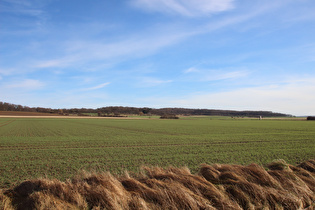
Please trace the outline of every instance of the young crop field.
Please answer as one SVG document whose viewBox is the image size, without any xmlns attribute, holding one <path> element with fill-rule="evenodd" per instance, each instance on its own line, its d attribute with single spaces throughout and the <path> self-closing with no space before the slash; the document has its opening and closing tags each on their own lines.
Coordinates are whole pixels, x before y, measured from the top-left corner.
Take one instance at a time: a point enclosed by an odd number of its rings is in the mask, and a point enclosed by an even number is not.
<svg viewBox="0 0 315 210">
<path fill-rule="evenodd" d="M 178 120 L 142 119 L 95 119 L 79 118 L 75 119 L 59 118 L 0 118 L 0 188 L 6 188 L 14 185 L 26 179 L 42 177 L 55 178 L 62 180 L 73 177 L 79 170 L 98 171 L 109 171 L 115 174 L 121 174 L 126 170 L 137 173 L 142 165 L 166 167 L 171 165 L 176 167 L 187 166 L 193 172 L 197 172 L 201 163 L 213 164 L 218 163 L 240 164 L 245 165 L 253 162 L 264 165 L 271 162 L 275 159 L 283 159 L 292 165 L 306 160 L 315 158 L 315 122 L 298 120 L 264 119 L 265 120 L 200 117 L 193 118 L 182 118 Z"/>
</svg>

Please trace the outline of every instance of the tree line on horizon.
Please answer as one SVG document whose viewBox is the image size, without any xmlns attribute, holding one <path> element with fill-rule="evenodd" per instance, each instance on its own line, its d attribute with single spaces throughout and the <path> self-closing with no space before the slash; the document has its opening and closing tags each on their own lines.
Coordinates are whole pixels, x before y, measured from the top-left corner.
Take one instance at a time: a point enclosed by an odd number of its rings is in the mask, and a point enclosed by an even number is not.
<svg viewBox="0 0 315 210">
<path fill-rule="evenodd" d="M 11 111 L 34 112 L 45 113 L 65 115 L 83 115 L 87 113 L 96 113 L 100 116 L 107 116 L 111 115 L 115 116 L 124 115 L 160 115 L 160 116 L 168 114 L 171 115 L 197 115 L 220 116 L 243 117 L 260 117 L 258 116 L 267 117 L 292 117 L 292 115 L 285 114 L 281 113 L 277 113 L 269 111 L 242 111 L 228 110 L 206 109 L 180 108 L 152 108 L 144 107 L 140 108 L 134 107 L 112 106 L 103 107 L 95 109 L 89 108 L 75 108 L 61 109 L 57 109 L 38 107 L 31 107 L 19 105 L 14 104 L 5 102 L 0 102 L 0 111 Z"/>
</svg>

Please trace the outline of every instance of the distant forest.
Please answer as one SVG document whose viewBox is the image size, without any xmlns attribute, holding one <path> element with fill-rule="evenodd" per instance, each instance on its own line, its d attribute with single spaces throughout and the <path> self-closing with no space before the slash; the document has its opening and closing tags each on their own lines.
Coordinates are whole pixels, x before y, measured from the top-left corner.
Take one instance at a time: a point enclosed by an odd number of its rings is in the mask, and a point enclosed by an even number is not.
<svg viewBox="0 0 315 210">
<path fill-rule="evenodd" d="M 12 111 L 33 112 L 46 113 L 64 115 L 85 115 L 89 113 L 95 113 L 99 116 L 110 116 L 133 115 L 188 115 L 197 115 L 220 116 L 243 117 L 260 117 L 258 116 L 267 117 L 292 117 L 292 115 L 270 112 L 272 111 L 239 111 L 227 110 L 205 109 L 199 109 L 177 108 L 158 108 L 160 109 L 146 107 L 140 108 L 133 107 L 113 106 L 103 107 L 95 109 L 87 108 L 79 108 L 61 109 L 57 109 L 37 107 L 31 107 L 13 104 L 5 102 L 0 102 L 0 111 Z"/>
</svg>

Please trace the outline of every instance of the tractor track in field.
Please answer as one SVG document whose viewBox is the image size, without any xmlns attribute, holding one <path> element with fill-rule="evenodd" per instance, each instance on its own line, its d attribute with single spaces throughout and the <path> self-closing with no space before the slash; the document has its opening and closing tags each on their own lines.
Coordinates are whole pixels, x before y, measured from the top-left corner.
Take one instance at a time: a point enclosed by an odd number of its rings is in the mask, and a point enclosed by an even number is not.
<svg viewBox="0 0 315 210">
<path fill-rule="evenodd" d="M 6 121 L 0 124 L 0 127 L 3 127 L 12 123 L 17 120 L 14 120 L 16 119 L 12 120 Z"/>
<path fill-rule="evenodd" d="M 161 134 L 175 136 L 179 134 L 169 132 L 157 131 L 149 130 L 145 130 L 133 128 L 128 128 L 124 127 L 104 125 L 98 124 L 85 123 L 81 122 L 76 122 L 72 121 L 69 123 L 84 125 L 88 125 L 96 127 L 106 128 L 113 129 L 121 130 L 134 132 L 136 133 L 140 133 L 157 134 Z"/>
<path fill-rule="evenodd" d="M 74 147 L 76 146 L 70 147 L 55 147 L 53 146 L 49 148 L 37 147 L 25 147 L 23 148 L 15 146 L 0 146 L 1 151 L 2 150 L 31 150 L 35 149 L 38 150 L 59 149 L 90 149 L 109 148 L 139 148 L 158 147 L 167 147 L 172 146 L 170 147 L 183 146 L 208 146 L 217 145 L 236 144 L 241 144 L 256 143 L 260 143 L 271 142 L 269 141 L 263 140 L 265 141 L 250 141 L 230 142 L 219 142 L 203 143 L 199 143 L 169 144 L 160 144 L 140 145 L 116 145 L 112 146 L 106 145 L 100 145 L 89 147 L 84 146 L 80 146 Z"/>
</svg>

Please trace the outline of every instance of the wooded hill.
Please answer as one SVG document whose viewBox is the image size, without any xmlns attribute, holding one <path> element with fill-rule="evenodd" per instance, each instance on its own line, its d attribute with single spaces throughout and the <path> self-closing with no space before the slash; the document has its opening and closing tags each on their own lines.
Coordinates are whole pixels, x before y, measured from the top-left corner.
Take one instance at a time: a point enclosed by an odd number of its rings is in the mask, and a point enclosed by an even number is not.
<svg viewBox="0 0 315 210">
<path fill-rule="evenodd" d="M 199 109 L 177 108 L 158 108 L 160 109 L 146 107 L 140 108 L 133 107 L 113 106 L 102 107 L 97 109 L 85 108 L 56 109 L 49 108 L 35 107 L 31 107 L 13 104 L 5 102 L 0 102 L 0 111 L 17 111 L 34 112 L 55 114 L 66 115 L 83 115 L 87 113 L 96 113 L 100 116 L 112 115 L 116 116 L 123 115 L 163 115 L 167 114 L 180 115 L 197 115 L 220 116 L 243 117 L 260 117 L 258 116 L 267 117 L 292 117 L 292 115 L 285 114 L 281 113 L 277 113 L 269 111 L 240 111 L 228 110 L 206 109 Z"/>
</svg>

